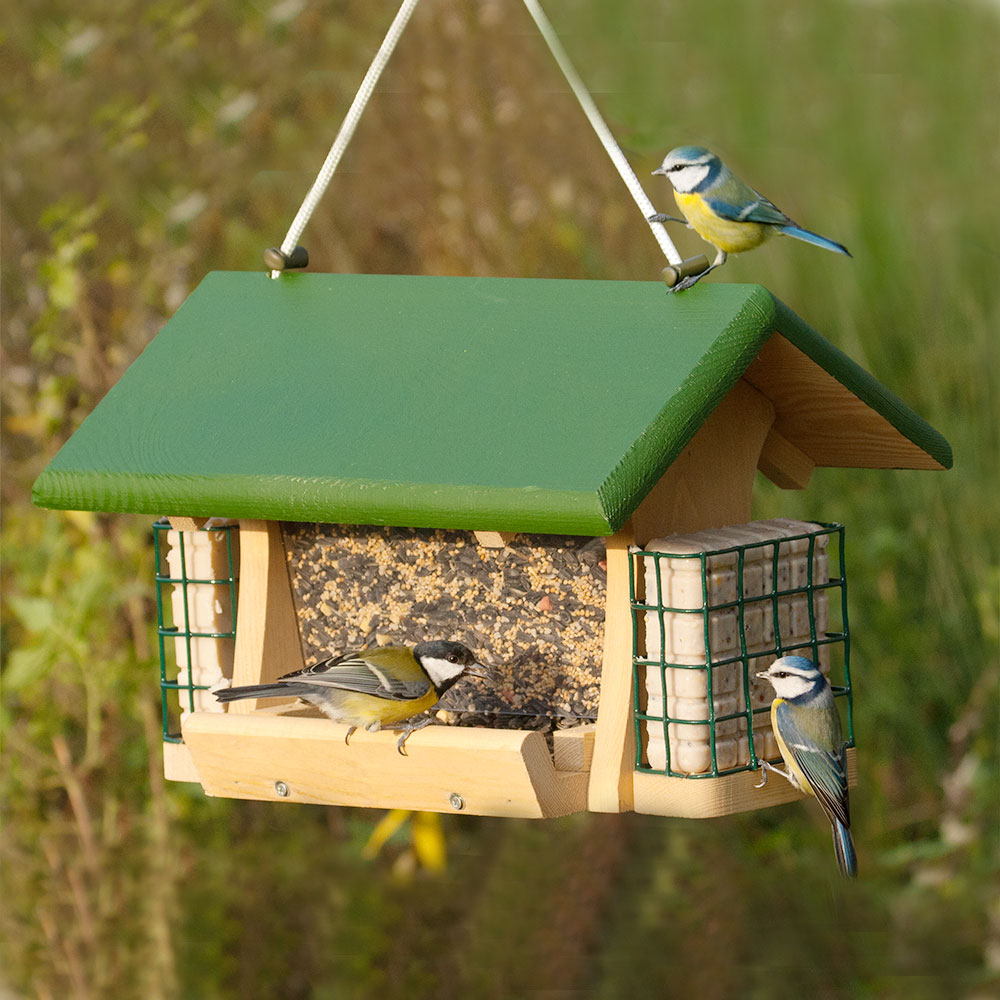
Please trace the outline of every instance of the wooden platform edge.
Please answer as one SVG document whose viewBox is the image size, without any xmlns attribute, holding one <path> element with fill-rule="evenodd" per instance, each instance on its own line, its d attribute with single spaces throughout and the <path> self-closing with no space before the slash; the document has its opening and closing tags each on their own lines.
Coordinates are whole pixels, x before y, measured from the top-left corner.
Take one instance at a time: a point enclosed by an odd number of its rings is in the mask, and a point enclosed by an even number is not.
<svg viewBox="0 0 1000 1000">
<path fill-rule="evenodd" d="M 764 788 L 759 789 L 754 787 L 761 779 L 759 770 L 736 773 L 713 779 L 673 777 L 643 772 L 634 772 L 634 811 L 642 814 L 686 818 L 708 818 L 729 815 L 783 804 L 808 797 L 798 791 L 785 779 L 772 774 Z M 857 785 L 857 769 L 856 750 L 852 748 L 847 750 L 848 780 L 849 788 Z"/>
<path fill-rule="evenodd" d="M 586 810 L 589 771 L 557 771 L 543 735 L 537 732 L 432 726 L 413 734 L 406 744 L 407 756 L 397 753 L 398 732 L 355 732 L 349 746 L 344 743 L 347 727 L 322 719 L 263 714 L 192 713 L 182 723 L 183 738 L 206 793 L 213 796 L 378 808 L 395 808 L 509 817 L 550 818 Z"/>
<path fill-rule="evenodd" d="M 162 745 L 164 777 L 167 781 L 184 782 L 190 782 L 201 784 L 201 780 L 192 760 L 189 747 L 183 743 L 177 743 L 170 741 L 164 741 Z"/>
<path fill-rule="evenodd" d="M 596 724 L 588 723 L 566 729 L 554 731 L 552 735 L 554 767 L 558 771 L 590 771 L 596 731 Z"/>
</svg>

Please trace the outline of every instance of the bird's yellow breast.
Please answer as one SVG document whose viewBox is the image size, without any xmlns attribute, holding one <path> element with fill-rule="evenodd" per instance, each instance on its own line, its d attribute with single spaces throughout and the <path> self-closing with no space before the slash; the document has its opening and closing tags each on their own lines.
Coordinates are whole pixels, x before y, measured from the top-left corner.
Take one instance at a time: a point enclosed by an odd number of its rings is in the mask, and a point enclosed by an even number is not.
<svg viewBox="0 0 1000 1000">
<path fill-rule="evenodd" d="M 428 710 L 438 702 L 437 692 L 431 684 L 426 694 L 418 699 L 395 701 L 357 692 L 344 692 L 338 702 L 338 710 L 342 721 L 357 725 L 364 725 L 377 720 L 385 726 L 390 726 Z"/>
<path fill-rule="evenodd" d="M 675 191 L 675 201 L 689 223 L 701 237 L 726 253 L 740 253 L 757 247 L 773 234 L 774 227 L 752 222 L 736 222 L 721 218 L 709 208 L 700 194 L 696 193 L 683 194 Z"/>
</svg>

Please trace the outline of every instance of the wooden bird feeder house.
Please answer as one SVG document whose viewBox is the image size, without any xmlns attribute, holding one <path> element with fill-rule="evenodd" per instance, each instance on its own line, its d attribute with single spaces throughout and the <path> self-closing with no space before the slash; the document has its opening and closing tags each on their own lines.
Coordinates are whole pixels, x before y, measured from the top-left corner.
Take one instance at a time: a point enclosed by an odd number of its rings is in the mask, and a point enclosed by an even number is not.
<svg viewBox="0 0 1000 1000">
<path fill-rule="evenodd" d="M 166 774 L 219 796 L 538 817 L 590 809 L 706 817 L 779 803 L 798 795 L 785 781 L 754 790 L 759 759 L 777 756 L 754 672 L 785 652 L 800 650 L 827 669 L 850 723 L 850 674 L 843 529 L 837 525 L 782 521 L 749 523 L 755 472 L 790 490 L 805 487 L 815 466 L 942 469 L 952 464 L 948 443 L 890 392 L 759 285 L 708 284 L 668 297 L 660 283 L 288 273 L 275 282 L 262 273 L 209 274 L 38 478 L 33 499 L 43 507 L 141 513 L 166 518 L 156 524 Z M 235 702 L 225 712 L 208 689 L 225 677 L 237 685 L 267 681 L 327 655 L 369 643 L 415 643 L 427 638 L 458 638 L 499 669 L 497 686 L 466 680 L 440 705 L 442 723 L 414 733 L 401 757 L 394 732 L 355 733 L 295 704 Z"/>
</svg>

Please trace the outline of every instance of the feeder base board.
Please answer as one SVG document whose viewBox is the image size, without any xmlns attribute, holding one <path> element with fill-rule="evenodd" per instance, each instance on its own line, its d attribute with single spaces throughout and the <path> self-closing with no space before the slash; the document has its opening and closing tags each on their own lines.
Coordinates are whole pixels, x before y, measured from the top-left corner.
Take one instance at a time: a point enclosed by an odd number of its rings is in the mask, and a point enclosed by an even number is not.
<svg viewBox="0 0 1000 1000">
<path fill-rule="evenodd" d="M 183 739 L 205 793 L 220 797 L 449 812 L 512 817 L 551 818 L 587 809 L 588 770 L 557 770 L 543 736 L 539 732 L 431 726 L 414 733 L 406 743 L 407 757 L 397 753 L 398 732 L 354 732 L 349 746 L 344 743 L 347 727 L 325 719 L 263 714 L 193 713 L 182 720 Z M 584 762 L 593 727 L 585 726 L 557 733 L 557 760 Z M 569 743 L 580 743 L 575 753 Z"/>
<path fill-rule="evenodd" d="M 740 772 L 712 779 L 698 779 L 639 772 L 633 774 L 634 811 L 642 814 L 691 818 L 708 818 L 761 809 L 806 797 L 779 775 L 771 774 L 764 788 L 753 787 L 761 781 L 761 772 L 757 770 Z M 847 752 L 848 778 L 849 788 L 857 784 L 856 749 L 850 748 Z"/>
</svg>

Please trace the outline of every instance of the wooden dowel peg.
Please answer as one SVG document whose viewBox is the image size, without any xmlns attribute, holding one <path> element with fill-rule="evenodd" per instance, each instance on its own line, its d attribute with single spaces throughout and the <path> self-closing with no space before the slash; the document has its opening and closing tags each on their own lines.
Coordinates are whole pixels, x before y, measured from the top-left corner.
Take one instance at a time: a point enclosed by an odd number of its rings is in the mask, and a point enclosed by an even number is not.
<svg viewBox="0 0 1000 1000">
<path fill-rule="evenodd" d="M 662 270 L 662 277 L 668 287 L 672 288 L 684 278 L 700 274 L 709 268 L 709 260 L 703 253 L 682 261 L 676 265 L 669 265 Z"/>
<path fill-rule="evenodd" d="M 282 271 L 288 269 L 299 269 L 307 267 L 309 263 L 309 255 L 307 249 L 298 244 L 289 254 L 283 253 L 280 248 L 274 247 L 268 248 L 264 253 L 264 263 L 270 271 Z"/>
</svg>

